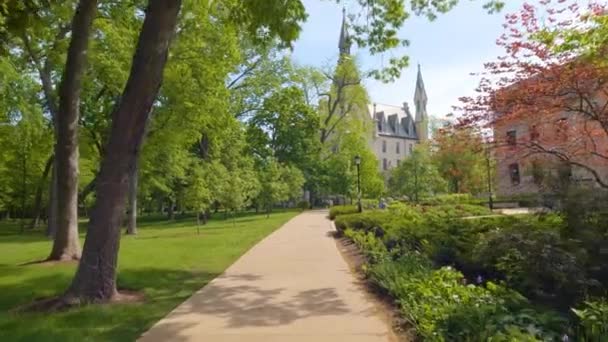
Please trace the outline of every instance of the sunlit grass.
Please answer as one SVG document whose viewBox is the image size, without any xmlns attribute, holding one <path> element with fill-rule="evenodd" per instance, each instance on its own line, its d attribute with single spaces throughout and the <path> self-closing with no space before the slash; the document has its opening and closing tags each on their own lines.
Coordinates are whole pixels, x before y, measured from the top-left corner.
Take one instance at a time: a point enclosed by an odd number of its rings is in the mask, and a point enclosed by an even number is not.
<svg viewBox="0 0 608 342">
<path fill-rule="evenodd" d="M 268 219 L 263 215 L 241 215 L 234 220 L 215 218 L 206 225 L 201 227 L 199 236 L 194 218 L 182 219 L 170 222 L 159 219 L 141 221 L 139 234 L 135 236 L 124 236 L 121 242 L 118 283 L 120 287 L 142 291 L 146 297 L 146 302 L 137 304 L 117 304 L 102 306 L 90 306 L 55 314 L 27 314 L 13 312 L 14 308 L 28 303 L 37 298 L 59 295 L 68 285 L 74 273 L 76 264 L 47 265 L 43 264 L 22 265 L 28 262 L 44 259 L 50 251 L 51 244 L 40 232 L 21 234 L 6 234 L 9 230 L 18 231 L 15 226 L 11 227 L 6 223 L 0 223 L 0 248 L 0 341 L 132 341 L 194 292 L 219 274 L 256 243 L 297 214 L 296 212 L 273 213 Z"/>
</svg>

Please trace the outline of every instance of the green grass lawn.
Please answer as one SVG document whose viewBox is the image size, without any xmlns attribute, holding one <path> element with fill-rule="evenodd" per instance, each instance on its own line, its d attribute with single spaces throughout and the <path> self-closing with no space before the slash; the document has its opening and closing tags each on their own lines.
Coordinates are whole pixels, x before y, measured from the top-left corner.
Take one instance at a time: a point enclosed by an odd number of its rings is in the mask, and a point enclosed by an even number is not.
<svg viewBox="0 0 608 342">
<path fill-rule="evenodd" d="M 124 236 L 121 242 L 118 282 L 119 287 L 143 291 L 147 301 L 136 304 L 120 304 L 87 306 L 65 312 L 49 314 L 17 313 L 12 309 L 38 298 L 58 295 L 67 287 L 74 273 L 76 264 L 47 265 L 43 264 L 21 265 L 28 262 L 44 259 L 50 251 L 51 243 L 38 232 L 21 235 L 13 232 L 17 229 L 0 225 L 0 341 L 132 341 L 194 292 L 220 274 L 241 255 L 263 238 L 297 214 L 297 212 L 282 212 L 273 214 L 268 218 L 263 215 L 242 215 L 234 220 L 213 219 L 206 226 L 202 226 L 198 236 L 194 219 L 182 219 L 171 222 L 145 219 L 141 221 L 139 236 Z"/>
</svg>

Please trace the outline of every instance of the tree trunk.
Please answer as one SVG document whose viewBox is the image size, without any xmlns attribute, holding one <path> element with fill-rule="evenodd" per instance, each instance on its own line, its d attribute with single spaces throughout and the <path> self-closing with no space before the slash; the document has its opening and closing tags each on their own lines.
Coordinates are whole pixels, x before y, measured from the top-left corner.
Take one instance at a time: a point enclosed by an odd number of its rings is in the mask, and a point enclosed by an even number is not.
<svg viewBox="0 0 608 342">
<path fill-rule="evenodd" d="M 22 169 L 21 204 L 21 211 L 20 215 L 21 227 L 21 233 L 25 232 L 26 207 L 27 187 L 27 158 L 28 152 L 23 150 L 22 163 Z M 25 144 L 21 147 L 25 150 L 26 149 Z"/>
<path fill-rule="evenodd" d="M 34 215 L 33 219 L 30 225 L 30 229 L 36 229 L 39 224 L 40 218 L 42 215 L 42 199 L 43 189 L 47 178 L 51 168 L 54 162 L 54 155 L 51 155 L 48 159 L 46 163 L 44 168 L 43 173 L 37 187 L 35 198 L 34 209 L 33 215 Z"/>
<path fill-rule="evenodd" d="M 129 177 L 129 208 L 127 222 L 127 226 L 126 235 L 137 235 L 137 201 L 138 179 L 138 165 L 137 160 L 134 166 Z"/>
<path fill-rule="evenodd" d="M 96 184 L 97 180 L 97 174 L 83 189 L 78 195 L 78 199 L 85 207 L 85 203 L 86 199 L 90 193 L 92 193 L 95 189 Z"/>
<path fill-rule="evenodd" d="M 181 3 L 179 0 L 150 0 L 147 7 L 143 26 L 141 30 L 128 81 L 118 104 L 112 115 L 112 126 L 105 154 L 102 161 L 98 179 L 96 202 L 92 210 L 82 257 L 75 276 L 64 298 L 69 303 L 98 302 L 107 302 L 117 293 L 116 280 L 116 273 L 120 236 L 120 226 L 124 213 L 130 171 L 135 167 L 149 114 L 160 87 L 164 68 L 167 58 L 169 45 L 174 32 Z"/>
<path fill-rule="evenodd" d="M 66 63 L 59 91 L 59 108 L 56 119 L 57 127 L 57 141 L 55 147 L 55 157 L 57 161 L 57 229 L 52 250 L 49 259 L 54 260 L 80 259 L 80 246 L 78 234 L 78 161 L 79 157 L 78 144 L 79 106 L 82 81 L 86 68 L 89 36 L 97 8 L 97 0 L 80 0 L 72 21 L 71 38 L 68 49 Z"/>
<path fill-rule="evenodd" d="M 48 220 L 47 221 L 47 230 L 46 234 L 48 238 L 54 239 L 57 229 L 57 211 L 58 207 L 57 194 L 57 171 L 56 173 L 57 165 L 57 159 L 55 158 L 53 163 L 52 170 L 52 175 L 50 187 L 49 192 Z"/>
<path fill-rule="evenodd" d="M 175 202 L 174 200 L 170 200 L 168 209 L 168 213 L 167 216 L 168 220 L 174 220 L 175 216 L 174 212 Z"/>
</svg>

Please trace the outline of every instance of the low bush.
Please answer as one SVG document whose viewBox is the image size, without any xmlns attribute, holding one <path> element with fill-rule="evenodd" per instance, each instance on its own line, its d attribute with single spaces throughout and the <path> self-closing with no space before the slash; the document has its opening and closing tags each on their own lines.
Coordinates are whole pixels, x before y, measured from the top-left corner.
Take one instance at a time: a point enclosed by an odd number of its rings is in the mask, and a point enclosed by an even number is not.
<svg viewBox="0 0 608 342">
<path fill-rule="evenodd" d="M 334 222 L 337 230 L 342 233 L 348 228 L 359 231 L 368 232 L 372 232 L 377 236 L 383 236 L 390 222 L 394 220 L 384 212 L 380 211 L 365 211 L 367 212 L 352 214 L 346 214 L 337 216 Z"/>
<path fill-rule="evenodd" d="M 419 335 L 426 341 L 493 341 L 497 340 L 510 341 L 537 341 L 552 340 L 558 337 L 565 320 L 558 315 L 547 313 L 539 313 L 531 309 L 525 298 L 517 293 L 495 284 L 489 283 L 485 286 L 465 285 L 462 274 L 448 266 L 435 270 L 431 268 L 432 262 L 418 254 L 402 255 L 398 260 L 385 259 L 370 266 L 367 273 L 375 284 L 384 289 L 395 298 L 403 314 L 414 324 Z"/>
<path fill-rule="evenodd" d="M 426 213 L 430 213 L 436 215 L 448 218 L 477 216 L 492 215 L 492 211 L 488 208 L 483 206 L 470 204 L 441 204 L 443 205 L 430 206 L 426 206 L 422 207 L 422 211 Z"/>
<path fill-rule="evenodd" d="M 572 250 L 576 250 L 560 239 L 559 233 L 554 230 L 531 229 L 523 225 L 494 230 L 483 235 L 475 248 L 473 255 L 474 262 L 481 266 L 493 278 L 504 279 L 509 286 L 523 293 L 530 298 L 549 300 L 554 304 L 561 304 L 567 307 L 583 297 L 589 284 L 586 274 L 584 264 L 585 256 L 582 251 L 577 255 Z"/>
<path fill-rule="evenodd" d="M 594 301 L 586 301 L 581 309 L 574 309 L 572 310 L 577 317 L 579 321 L 577 336 L 581 341 L 605 341 L 608 335 L 608 299 L 601 299 Z"/>
<path fill-rule="evenodd" d="M 564 309 L 577 302 L 595 282 L 589 278 L 589 259 L 579 240 L 564 238 L 561 233 L 566 223 L 562 216 L 554 214 L 511 216 L 469 217 L 479 206 L 445 204 L 433 206 L 416 206 L 392 202 L 386 210 L 368 211 L 361 214 L 342 215 L 336 219 L 336 226 L 358 245 L 370 262 L 367 268 L 368 275 L 373 282 L 396 299 L 406 317 L 416 324 L 421 337 L 431 341 L 535 341 L 554 340 L 569 331 L 567 321 L 556 311 L 534 311 L 528 298 L 545 308 L 549 306 Z M 480 286 L 465 285 L 469 282 Z"/>
<path fill-rule="evenodd" d="M 307 200 L 303 200 L 299 202 L 298 201 L 297 207 L 302 210 L 306 210 L 310 209 L 310 202 L 306 201 Z"/>
<path fill-rule="evenodd" d="M 476 198 L 469 194 L 446 194 L 442 195 L 438 195 L 430 198 L 423 199 L 420 204 L 427 205 L 431 205 L 454 204 L 468 204 L 479 205 L 485 202 L 485 200 Z"/>
<path fill-rule="evenodd" d="M 334 220 L 337 216 L 342 215 L 357 213 L 359 211 L 358 210 L 357 206 L 351 205 L 340 205 L 338 206 L 332 206 L 329 211 L 329 216 L 330 220 Z"/>
</svg>

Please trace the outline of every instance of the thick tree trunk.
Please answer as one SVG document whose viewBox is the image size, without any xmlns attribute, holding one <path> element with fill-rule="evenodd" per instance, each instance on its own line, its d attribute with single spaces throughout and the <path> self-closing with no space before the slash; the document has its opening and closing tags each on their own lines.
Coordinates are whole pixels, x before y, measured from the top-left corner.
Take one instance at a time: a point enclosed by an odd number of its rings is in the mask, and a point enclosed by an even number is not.
<svg viewBox="0 0 608 342">
<path fill-rule="evenodd" d="M 174 32 L 181 3 L 179 0 L 149 0 L 143 25 L 134 57 L 129 78 L 118 105 L 112 115 L 112 126 L 105 154 L 102 161 L 98 179 L 96 202 L 92 210 L 82 257 L 75 276 L 64 298 L 68 303 L 97 302 L 108 302 L 116 293 L 116 271 L 120 237 L 120 226 L 124 213 L 130 171 L 135 167 L 149 114 L 162 82 L 162 77 L 167 58 L 169 45 Z"/>
<path fill-rule="evenodd" d="M 126 235 L 137 235 L 137 201 L 138 179 L 138 164 L 136 160 L 134 168 L 133 167 L 129 176 L 129 201 L 128 210 L 127 224 Z"/>
<path fill-rule="evenodd" d="M 80 246 L 78 234 L 78 129 L 80 98 L 83 76 L 86 70 L 89 35 L 97 9 L 97 0 L 80 0 L 72 21 L 71 38 L 68 50 L 66 63 L 59 91 L 59 108 L 56 119 L 57 127 L 57 142 L 55 146 L 55 157 L 57 161 L 57 199 L 58 203 L 57 220 L 57 229 L 52 250 L 49 259 L 54 260 L 80 259 Z"/>
<path fill-rule="evenodd" d="M 37 186 L 35 198 L 34 208 L 33 214 L 34 216 L 30 225 L 29 229 L 34 229 L 38 227 L 40 219 L 42 215 L 42 199 L 43 189 L 45 185 L 47 177 L 54 162 L 54 155 L 51 155 L 48 159 L 46 163 L 44 168 L 43 173 Z"/>
<path fill-rule="evenodd" d="M 47 237 L 54 239 L 57 229 L 57 211 L 58 207 L 57 194 L 57 171 L 56 173 L 57 165 L 57 159 L 55 158 L 52 168 L 52 175 L 50 187 L 49 192 L 48 220 L 47 225 L 47 231 L 46 233 Z"/>
</svg>

